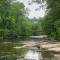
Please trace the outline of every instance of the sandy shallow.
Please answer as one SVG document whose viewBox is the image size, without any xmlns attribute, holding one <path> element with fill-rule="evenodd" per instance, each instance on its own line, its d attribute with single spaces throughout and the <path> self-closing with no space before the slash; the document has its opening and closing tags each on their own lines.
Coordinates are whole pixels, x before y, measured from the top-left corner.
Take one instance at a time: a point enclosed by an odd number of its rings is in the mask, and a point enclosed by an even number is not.
<svg viewBox="0 0 60 60">
<path fill-rule="evenodd" d="M 40 44 L 41 48 L 44 48 L 50 51 L 60 52 L 60 42 L 55 42 L 53 43 L 49 42 L 51 43 L 47 42 L 43 42 Z"/>
<path fill-rule="evenodd" d="M 42 42 L 44 41 L 40 42 L 30 41 L 26 41 L 22 43 L 25 45 L 21 46 L 13 47 L 14 48 L 33 48 L 31 47 L 37 44 L 40 44 L 40 47 L 43 48 L 44 48 L 49 51 L 60 52 L 60 42 L 54 42 L 53 43 L 51 42 L 46 41 L 48 42 Z"/>
</svg>

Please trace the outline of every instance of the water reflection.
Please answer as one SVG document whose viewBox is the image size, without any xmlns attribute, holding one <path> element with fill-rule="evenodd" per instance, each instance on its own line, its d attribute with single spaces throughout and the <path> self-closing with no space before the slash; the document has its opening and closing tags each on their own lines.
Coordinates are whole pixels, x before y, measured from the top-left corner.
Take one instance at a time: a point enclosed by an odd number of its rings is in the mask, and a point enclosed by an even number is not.
<svg viewBox="0 0 60 60">
<path fill-rule="evenodd" d="M 33 50 L 29 50 L 25 55 L 24 59 L 27 60 L 38 60 L 42 59 L 41 53 L 38 52 Z"/>
<path fill-rule="evenodd" d="M 23 42 L 20 41 L 19 42 L 2 42 L 2 43 L 0 43 L 0 60 L 5 60 L 6 59 L 6 60 L 21 60 L 22 59 L 23 60 L 24 59 L 24 60 L 41 60 L 42 59 L 42 56 L 44 60 L 47 60 L 45 58 L 48 58 L 48 60 L 49 60 L 50 58 L 53 58 L 55 53 L 56 54 L 55 52 L 51 52 L 46 50 L 46 49 L 42 49 L 42 48 L 41 49 L 36 46 L 30 46 L 30 47 L 28 46 L 26 48 L 21 48 L 21 46 L 24 46 Z M 59 53 L 60 56 L 60 53 L 59 52 L 57 54 Z M 40 50 L 41 50 L 41 51 Z M 39 52 L 40 51 L 40 52 Z"/>
</svg>

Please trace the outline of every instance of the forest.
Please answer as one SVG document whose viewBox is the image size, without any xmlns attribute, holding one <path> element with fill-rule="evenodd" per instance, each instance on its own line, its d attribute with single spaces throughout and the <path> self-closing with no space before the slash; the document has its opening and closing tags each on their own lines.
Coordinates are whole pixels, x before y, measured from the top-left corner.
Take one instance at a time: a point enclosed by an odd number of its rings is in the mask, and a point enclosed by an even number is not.
<svg viewBox="0 0 60 60">
<path fill-rule="evenodd" d="M 28 16 L 28 14 L 24 7 L 24 4 L 19 2 L 15 0 L 0 0 L 0 39 L 7 38 L 17 38 L 19 36 L 33 36 L 31 35 L 37 36 L 44 35 L 48 35 L 48 37 L 53 38 L 57 40 L 60 40 L 60 0 L 46 0 L 42 0 L 42 3 L 45 1 L 47 2 L 47 6 L 45 14 L 45 15 L 42 19 L 41 17 L 37 19 L 36 18 L 32 19 L 30 19 L 25 15 L 27 14 Z M 39 0 L 36 0 L 37 3 L 40 4 Z"/>
</svg>

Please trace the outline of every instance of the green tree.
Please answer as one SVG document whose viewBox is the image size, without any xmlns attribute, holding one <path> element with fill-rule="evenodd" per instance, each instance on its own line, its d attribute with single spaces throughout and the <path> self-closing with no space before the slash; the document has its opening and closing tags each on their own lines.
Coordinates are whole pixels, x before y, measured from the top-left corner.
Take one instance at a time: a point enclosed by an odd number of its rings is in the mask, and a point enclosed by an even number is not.
<svg viewBox="0 0 60 60">
<path fill-rule="evenodd" d="M 12 24 L 12 20 L 11 22 L 9 14 L 9 9 L 10 5 L 13 0 L 0 0 L 0 35 L 3 37 L 5 35 L 5 31 L 6 32 L 13 27 L 10 25 Z"/>
<path fill-rule="evenodd" d="M 43 28 L 46 34 L 54 38 L 55 39 L 60 39 L 59 36 L 60 38 L 60 32 L 59 34 L 60 29 L 59 25 L 60 27 L 59 23 L 60 25 L 60 1 L 58 0 L 47 0 L 47 6 L 48 4 L 47 9 L 49 11 L 45 17 L 43 21 Z"/>
</svg>

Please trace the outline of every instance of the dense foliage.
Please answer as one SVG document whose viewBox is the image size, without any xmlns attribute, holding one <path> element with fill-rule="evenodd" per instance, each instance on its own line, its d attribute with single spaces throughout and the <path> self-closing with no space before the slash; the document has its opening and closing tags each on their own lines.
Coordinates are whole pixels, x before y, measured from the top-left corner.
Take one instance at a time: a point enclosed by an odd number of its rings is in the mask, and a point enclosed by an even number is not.
<svg viewBox="0 0 60 60">
<path fill-rule="evenodd" d="M 40 30 L 40 23 L 38 23 L 38 20 L 35 25 L 34 20 L 32 22 L 28 17 L 27 18 L 25 14 L 27 14 L 24 8 L 24 7 L 23 3 L 18 2 L 15 0 L 0 0 L 0 38 L 3 38 L 1 39 L 6 38 L 14 38 L 20 36 L 26 36 L 37 35 L 41 35 L 37 33 L 39 33 L 39 32 L 35 30 Z M 35 31 L 36 32 L 33 31 L 34 29 Z"/>
<path fill-rule="evenodd" d="M 44 32 L 45 30 L 45 34 L 47 34 L 49 36 L 55 38 L 53 39 L 58 39 L 59 41 L 60 37 L 60 0 L 47 0 L 47 6 L 48 4 L 47 8 L 47 12 L 48 10 L 47 14 L 43 20 L 43 24 L 42 24 Z"/>
<path fill-rule="evenodd" d="M 44 34 L 44 33 L 50 37 L 53 37 L 54 39 L 58 39 L 59 41 L 60 37 L 60 1 L 59 0 L 43 0 L 39 2 L 39 0 L 35 1 L 37 2 L 41 3 L 40 4 L 44 2 L 45 1 L 47 2 L 47 6 L 46 15 L 43 19 L 39 18 L 41 19 L 32 19 L 32 20 L 25 16 L 27 15 L 24 14 L 27 14 L 24 8 L 24 5 L 21 3 L 14 0 L 0 0 L 0 38 L 3 38 L 1 39 L 8 37 L 12 37 L 23 36 L 38 35 Z M 41 27 L 41 23 L 42 21 L 42 25 Z"/>
<path fill-rule="evenodd" d="M 31 35 L 32 31 L 32 26 L 31 22 L 25 15 L 26 13 L 24 9 L 24 5 L 21 3 L 11 0 L 0 0 L 0 37 L 3 37 L 1 38 L 5 37 L 5 38 L 10 36 L 13 37 L 20 36 L 24 36 Z"/>
</svg>

